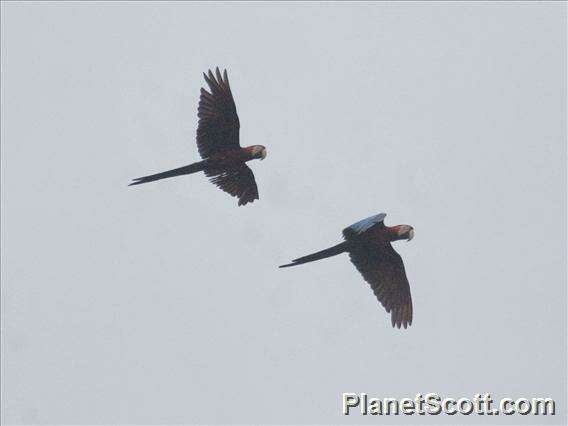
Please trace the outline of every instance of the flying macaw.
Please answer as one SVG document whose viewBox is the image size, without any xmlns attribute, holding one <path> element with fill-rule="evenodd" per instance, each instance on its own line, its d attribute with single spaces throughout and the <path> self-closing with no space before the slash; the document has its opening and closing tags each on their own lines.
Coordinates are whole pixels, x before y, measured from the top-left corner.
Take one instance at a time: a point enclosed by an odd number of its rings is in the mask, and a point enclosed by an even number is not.
<svg viewBox="0 0 568 426">
<path fill-rule="evenodd" d="M 380 213 L 355 223 L 343 230 L 343 236 L 345 241 L 332 247 L 294 260 L 288 264 L 279 266 L 282 268 L 294 266 L 322 259 L 344 253 L 348 253 L 351 261 L 369 284 L 378 300 L 391 316 L 392 327 L 406 327 L 412 325 L 413 311 L 409 284 L 401 256 L 392 247 L 391 242 L 405 239 L 409 242 L 414 236 L 414 228 L 408 225 L 400 225 L 389 227 L 384 225 L 385 213 Z"/>
<path fill-rule="evenodd" d="M 137 185 L 166 178 L 203 171 L 219 188 L 233 196 L 238 197 L 238 206 L 244 205 L 259 198 L 257 185 L 252 171 L 246 164 L 249 160 L 266 158 L 267 152 L 266 148 L 260 144 L 242 148 L 239 142 L 239 132 L 240 124 L 226 71 L 225 69 L 222 77 L 218 67 L 214 76 L 210 69 L 207 74 L 203 74 L 210 90 L 201 89 L 197 115 L 199 119 L 196 138 L 198 151 L 203 160 L 195 163 L 168 171 L 134 179 L 130 185 Z"/>
</svg>

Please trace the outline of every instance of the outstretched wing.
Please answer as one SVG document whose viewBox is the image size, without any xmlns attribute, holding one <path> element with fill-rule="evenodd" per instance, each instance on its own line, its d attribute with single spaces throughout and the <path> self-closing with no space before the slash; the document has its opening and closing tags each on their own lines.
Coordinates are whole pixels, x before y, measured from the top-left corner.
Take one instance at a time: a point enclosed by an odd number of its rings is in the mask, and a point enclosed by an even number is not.
<svg viewBox="0 0 568 426">
<path fill-rule="evenodd" d="M 211 178 L 210 180 L 221 189 L 231 195 L 239 198 L 238 206 L 242 206 L 259 198 L 258 190 L 252 170 L 245 164 L 243 164 L 238 167 L 228 169 L 220 171 L 210 170 L 206 170 L 205 174 Z"/>
<path fill-rule="evenodd" d="M 391 314 L 391 322 L 393 326 L 407 328 L 412 322 L 413 314 L 412 303 L 409 284 L 402 259 L 389 243 L 378 243 L 367 242 L 355 245 L 350 251 L 350 259 L 367 283 L 369 283 L 375 295 L 387 312 Z"/>
<path fill-rule="evenodd" d="M 379 213 L 379 214 L 368 217 L 353 224 L 343 230 L 343 235 L 346 240 L 351 239 L 363 234 L 368 231 L 377 227 L 385 227 L 383 222 L 386 216 L 386 213 Z"/>
<path fill-rule="evenodd" d="M 198 109 L 198 115 L 199 119 L 197 133 L 197 145 L 200 156 L 205 159 L 212 155 L 228 149 L 235 149 L 240 147 L 239 142 L 239 131 L 240 125 L 229 83 L 226 70 L 224 72 L 222 77 L 217 67 L 215 77 L 210 69 L 207 76 L 204 72 L 205 79 L 209 86 L 211 93 L 202 88 L 200 98 Z"/>
</svg>

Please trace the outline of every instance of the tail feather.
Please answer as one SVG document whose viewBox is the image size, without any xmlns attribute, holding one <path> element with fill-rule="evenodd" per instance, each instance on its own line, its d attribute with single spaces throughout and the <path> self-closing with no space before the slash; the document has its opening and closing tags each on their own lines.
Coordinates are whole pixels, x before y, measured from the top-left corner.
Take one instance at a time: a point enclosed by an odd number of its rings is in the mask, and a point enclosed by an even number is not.
<svg viewBox="0 0 568 426">
<path fill-rule="evenodd" d="M 279 266 L 279 268 L 282 268 L 294 266 L 318 260 L 334 256 L 342 253 L 347 251 L 347 247 L 346 242 L 342 242 L 342 243 L 324 250 L 295 259 L 291 263 Z"/>
<path fill-rule="evenodd" d="M 185 166 L 164 172 L 159 173 L 138 178 L 134 179 L 129 185 L 129 186 L 141 184 L 158 180 L 176 176 L 195 173 L 204 170 L 204 161 L 201 161 Z"/>
</svg>

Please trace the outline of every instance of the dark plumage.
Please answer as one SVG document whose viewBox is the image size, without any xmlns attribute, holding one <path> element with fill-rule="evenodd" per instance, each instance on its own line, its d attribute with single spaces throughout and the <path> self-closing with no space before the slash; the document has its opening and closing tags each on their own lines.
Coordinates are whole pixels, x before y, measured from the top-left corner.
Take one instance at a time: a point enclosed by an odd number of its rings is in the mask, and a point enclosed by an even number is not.
<svg viewBox="0 0 568 426">
<path fill-rule="evenodd" d="M 386 311 L 391 313 L 391 320 L 393 327 L 407 327 L 412 324 L 413 310 L 409 284 L 402 259 L 392 246 L 390 242 L 403 239 L 411 240 L 414 235 L 414 229 L 407 225 L 400 225 L 392 227 L 386 227 L 383 222 L 386 214 L 382 213 L 358 222 L 344 229 L 343 234 L 345 241 L 332 247 L 294 260 L 288 264 L 279 267 L 282 268 L 294 266 L 322 259 L 344 253 L 348 253 L 351 261 L 364 278 L 370 285 L 375 295 Z"/>
<path fill-rule="evenodd" d="M 254 159 L 264 159 L 266 155 L 266 147 L 258 145 L 242 148 L 239 142 L 239 131 L 240 125 L 226 70 L 222 75 L 217 67 L 215 75 L 210 70 L 204 77 L 211 92 L 201 88 L 198 115 L 199 120 L 196 140 L 199 153 L 203 160 L 189 165 L 168 171 L 134 179 L 130 185 L 137 185 L 171 177 L 203 171 L 215 185 L 232 196 L 238 197 L 238 205 L 244 205 L 259 198 L 258 190 L 252 170 L 245 163 Z"/>
</svg>

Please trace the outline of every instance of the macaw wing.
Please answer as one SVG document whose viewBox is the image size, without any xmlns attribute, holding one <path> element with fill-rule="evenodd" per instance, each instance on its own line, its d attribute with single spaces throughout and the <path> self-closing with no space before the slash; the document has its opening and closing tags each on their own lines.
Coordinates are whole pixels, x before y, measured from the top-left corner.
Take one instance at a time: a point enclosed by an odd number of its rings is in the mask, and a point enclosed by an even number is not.
<svg viewBox="0 0 568 426">
<path fill-rule="evenodd" d="M 343 230 L 343 235 L 346 240 L 348 240 L 363 234 L 371 229 L 375 227 L 385 227 L 383 222 L 386 215 L 385 213 L 379 213 L 379 214 L 368 217 L 353 224 Z"/>
<path fill-rule="evenodd" d="M 231 195 L 239 199 L 238 205 L 241 206 L 260 198 L 259 197 L 258 190 L 252 170 L 245 164 L 243 164 L 237 167 L 218 171 L 214 170 L 206 170 L 205 174 L 211 178 L 210 180 L 221 189 Z"/>
<path fill-rule="evenodd" d="M 412 303 L 409 284 L 401 256 L 393 249 L 390 243 L 367 243 L 355 245 L 349 252 L 350 259 L 367 283 L 369 283 L 375 295 L 387 312 L 391 314 L 391 322 L 393 326 L 407 328 L 412 322 L 413 314 Z"/>
<path fill-rule="evenodd" d="M 202 88 L 199 102 L 198 111 L 197 145 L 200 156 L 204 159 L 227 149 L 235 149 L 240 147 L 239 142 L 239 131 L 240 125 L 234 101 L 229 84 L 226 69 L 222 75 L 217 67 L 215 77 L 210 69 L 207 76 L 204 72 L 205 79 L 209 86 L 211 93 Z"/>
</svg>

